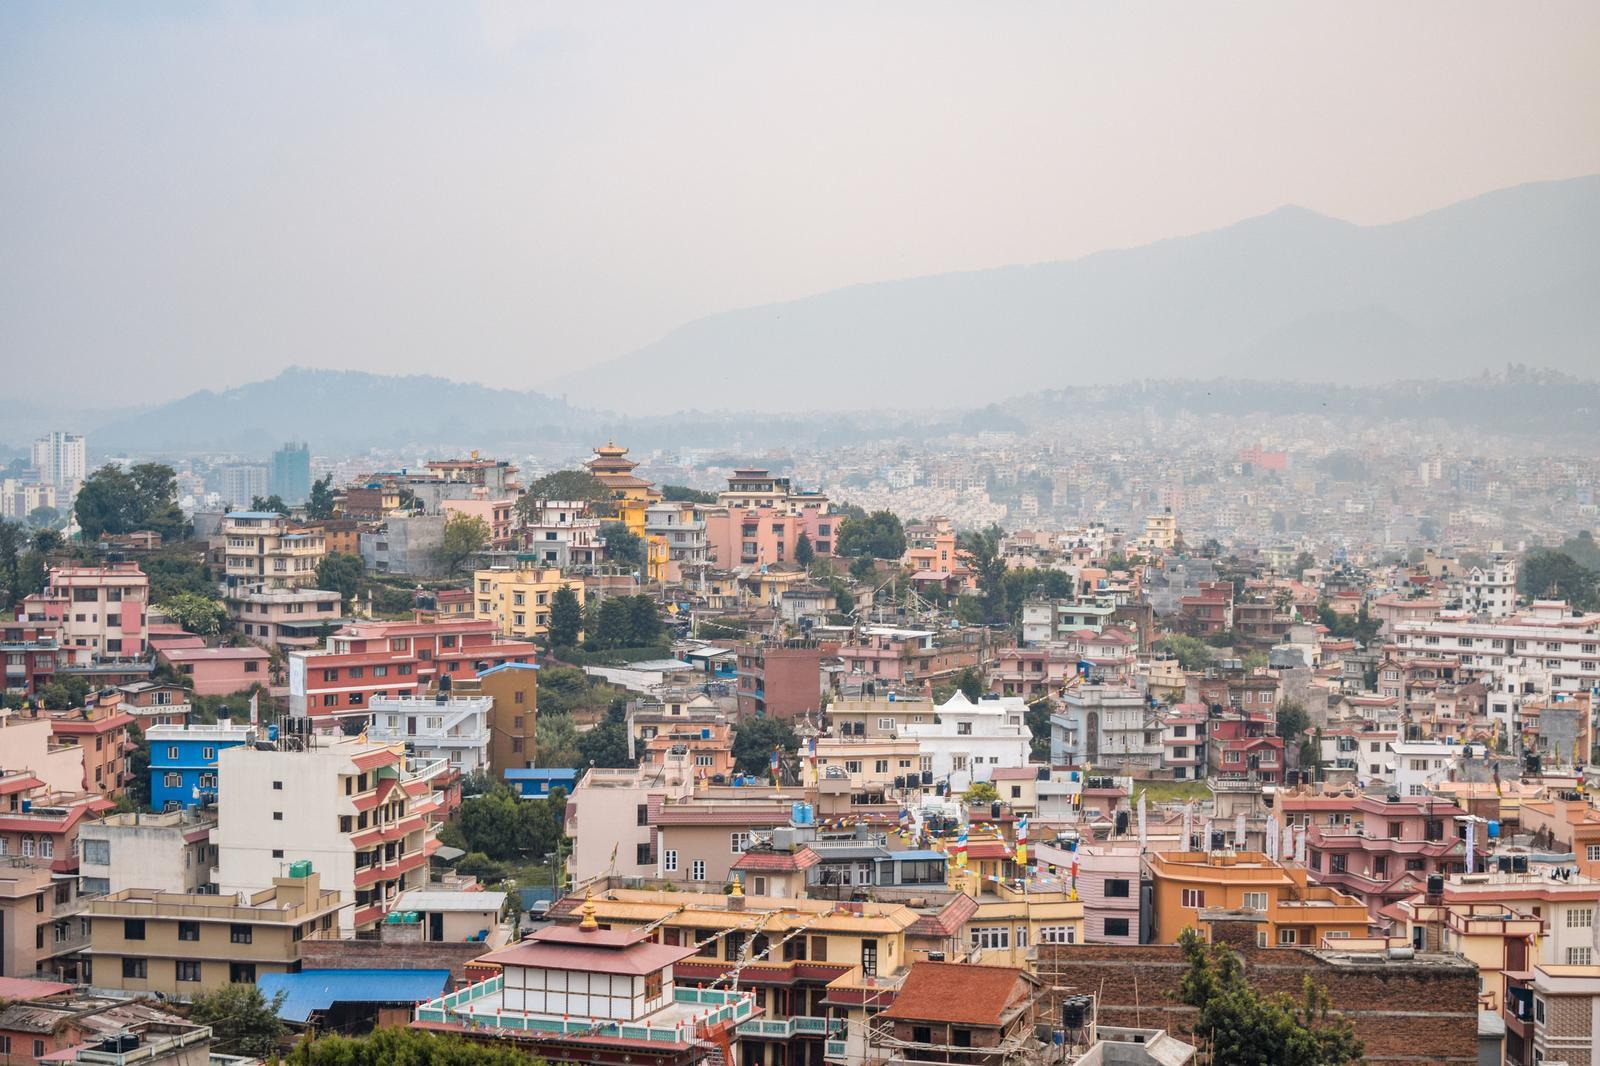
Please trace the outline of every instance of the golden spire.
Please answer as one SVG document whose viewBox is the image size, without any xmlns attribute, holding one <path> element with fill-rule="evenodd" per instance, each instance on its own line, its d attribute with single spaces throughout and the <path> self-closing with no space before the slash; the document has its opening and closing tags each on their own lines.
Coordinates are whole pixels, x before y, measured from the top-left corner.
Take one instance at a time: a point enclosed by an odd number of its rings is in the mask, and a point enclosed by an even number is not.
<svg viewBox="0 0 1600 1066">
<path fill-rule="evenodd" d="M 733 877 L 732 889 L 730 895 L 733 897 L 743 897 L 744 893 L 742 887 L 742 879 L 737 873 Z"/>
<path fill-rule="evenodd" d="M 596 908 L 592 899 L 592 891 L 586 890 L 585 900 L 581 910 L 582 916 L 578 928 L 583 931 L 594 931 L 600 928 L 596 919 Z"/>
</svg>

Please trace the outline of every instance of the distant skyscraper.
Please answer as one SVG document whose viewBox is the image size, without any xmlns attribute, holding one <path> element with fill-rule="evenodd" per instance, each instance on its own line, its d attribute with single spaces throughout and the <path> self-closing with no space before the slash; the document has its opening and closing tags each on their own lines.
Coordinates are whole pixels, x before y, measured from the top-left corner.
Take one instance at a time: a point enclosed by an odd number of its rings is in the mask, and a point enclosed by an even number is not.
<svg viewBox="0 0 1600 1066">
<path fill-rule="evenodd" d="M 226 465 L 217 470 L 217 491 L 225 503 L 235 510 L 249 510 L 254 497 L 267 495 L 268 477 L 268 465 L 260 463 Z"/>
<path fill-rule="evenodd" d="M 32 452 L 32 464 L 41 482 L 69 492 L 73 491 L 86 477 L 86 443 L 84 435 L 56 431 L 34 441 Z"/>
<path fill-rule="evenodd" d="M 287 504 L 292 506 L 304 503 L 308 499 L 311 485 L 309 448 L 307 444 L 289 442 L 273 454 L 270 486 L 270 494 L 277 495 Z"/>
</svg>

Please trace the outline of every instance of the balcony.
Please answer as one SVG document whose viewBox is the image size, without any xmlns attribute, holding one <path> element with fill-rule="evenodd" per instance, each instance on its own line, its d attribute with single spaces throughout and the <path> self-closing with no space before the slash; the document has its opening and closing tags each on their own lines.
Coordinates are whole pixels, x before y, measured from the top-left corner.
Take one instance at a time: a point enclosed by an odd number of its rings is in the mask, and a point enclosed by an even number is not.
<svg viewBox="0 0 1600 1066">
<path fill-rule="evenodd" d="M 761 1019 L 745 1022 L 738 1027 L 738 1034 L 742 1037 L 775 1040 L 787 1040 L 796 1036 L 824 1037 L 838 1035 L 844 1031 L 845 1020 L 808 1016 L 794 1016 L 786 1019 Z"/>
<path fill-rule="evenodd" d="M 671 1045 L 693 1041 L 697 1029 L 731 1023 L 742 1026 L 760 1013 L 752 993 L 674 986 L 672 1004 L 633 1023 L 583 1017 L 575 1018 L 545 1014 L 502 1011 L 503 976 L 497 976 L 418 1006 L 414 1018 L 420 1022 L 470 1026 L 477 1030 L 497 1030 L 507 1035 L 520 1033 L 532 1037 L 557 1037 L 631 1040 Z"/>
</svg>

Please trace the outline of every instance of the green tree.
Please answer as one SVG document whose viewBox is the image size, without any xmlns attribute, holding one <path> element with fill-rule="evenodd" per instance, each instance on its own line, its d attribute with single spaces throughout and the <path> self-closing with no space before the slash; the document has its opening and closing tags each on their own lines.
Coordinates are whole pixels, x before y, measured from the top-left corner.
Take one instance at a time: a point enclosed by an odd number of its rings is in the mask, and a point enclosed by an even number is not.
<svg viewBox="0 0 1600 1066">
<path fill-rule="evenodd" d="M 799 740 L 791 726 L 783 720 L 767 717 L 753 717 L 736 723 L 732 749 L 737 769 L 745 773 L 761 776 L 769 773 L 772 750 L 776 747 L 787 753 L 792 753 L 798 748 Z"/>
<path fill-rule="evenodd" d="M 971 667 L 966 667 L 955 677 L 955 687 L 965 695 L 967 699 L 976 702 L 981 699 L 985 691 L 982 678 L 978 671 Z"/>
<path fill-rule="evenodd" d="M 542 706 L 536 722 L 536 744 L 538 764 L 544 767 L 557 767 L 574 768 L 581 765 L 578 746 L 578 732 L 569 715 L 558 713 L 547 713 Z M 541 680 L 540 704 L 545 703 L 543 690 L 544 686 Z"/>
<path fill-rule="evenodd" d="M 641 537 L 629 529 L 625 523 L 618 521 L 608 521 L 601 524 L 600 532 L 605 542 L 606 558 L 611 561 L 636 568 L 642 566 L 644 541 Z"/>
<path fill-rule="evenodd" d="M 189 525 L 176 504 L 176 475 L 170 467 L 155 463 L 141 463 L 126 471 L 110 463 L 93 472 L 81 485 L 74 506 L 74 514 L 86 540 L 96 540 L 103 534 L 121 534 L 143 529 L 159 533 L 164 541 L 181 540 L 187 535 Z"/>
<path fill-rule="evenodd" d="M 1154 646 L 1156 651 L 1172 655 L 1177 658 L 1180 666 L 1185 670 L 1202 670 L 1210 663 L 1212 658 L 1212 650 L 1206 642 L 1197 638 L 1180 634 L 1170 634 L 1157 641 Z"/>
<path fill-rule="evenodd" d="M 611 701 L 605 720 L 578 736 L 577 744 L 580 767 L 620 768 L 633 766 L 636 762 L 628 756 L 628 728 L 626 722 L 626 704 L 622 698 Z"/>
<path fill-rule="evenodd" d="M 189 1020 L 212 1027 L 214 1041 L 213 1050 L 219 1053 L 264 1058 L 274 1054 L 278 1041 L 289 1031 L 277 1016 L 287 992 L 280 991 L 270 1002 L 256 984 L 235 983 L 221 986 L 213 991 L 199 994 L 192 999 Z"/>
<path fill-rule="evenodd" d="M 1197 1038 L 1209 1046 L 1211 1060 L 1231 1066 L 1346 1066 L 1362 1061 L 1363 1048 L 1348 1020 L 1331 1015 L 1327 990 L 1306 977 L 1299 1002 L 1284 993 L 1261 998 L 1246 982 L 1240 957 L 1226 945 L 1210 945 L 1193 928 L 1183 930 L 1178 939 L 1188 966 L 1178 989 L 1178 999 L 1200 1012 L 1192 1028 Z"/>
<path fill-rule="evenodd" d="M 199 556 L 188 551 L 165 548 L 141 558 L 141 566 L 149 578 L 151 602 L 158 603 L 184 592 L 207 596 L 216 592 L 216 583 Z"/>
<path fill-rule="evenodd" d="M 1297 556 L 1293 564 L 1292 573 L 1297 578 L 1302 578 L 1306 570 L 1315 567 L 1315 558 L 1311 553 L 1302 551 Z"/>
<path fill-rule="evenodd" d="M 996 801 L 1000 798 L 994 784 L 987 782 L 973 782 L 963 795 L 963 799 L 970 805 L 988 804 Z"/>
<path fill-rule="evenodd" d="M 47 709 L 62 710 L 80 706 L 90 689 L 90 683 L 80 675 L 58 675 L 56 679 L 44 686 L 39 693 L 41 699 Z"/>
<path fill-rule="evenodd" d="M 794 554 L 794 562 L 803 567 L 809 567 L 815 556 L 815 551 L 809 536 L 806 532 L 802 531 L 797 538 Z"/>
<path fill-rule="evenodd" d="M 215 599 L 190 592 L 181 592 L 157 604 L 156 608 L 186 631 L 204 636 L 214 635 L 220 632 L 227 616 L 224 606 Z"/>
<path fill-rule="evenodd" d="M 870 583 L 875 583 L 879 574 L 874 556 L 864 554 L 855 558 L 850 564 L 849 571 L 852 577 L 859 582 Z"/>
<path fill-rule="evenodd" d="M 317 589 L 339 592 L 342 601 L 347 604 L 352 603 L 358 594 L 364 573 L 364 565 L 359 557 L 341 553 L 332 553 L 324 556 L 319 562 L 316 569 Z"/>
<path fill-rule="evenodd" d="M 446 519 L 440 544 L 434 553 L 436 562 L 446 574 L 452 576 L 458 573 L 468 561 L 488 545 L 490 538 L 490 529 L 488 523 L 480 517 L 460 512 L 454 512 Z"/>
<path fill-rule="evenodd" d="M 542 1062 L 523 1051 L 511 1047 L 471 1042 L 453 1034 L 441 1034 L 395 1026 L 380 1028 L 362 1037 L 347 1037 L 333 1034 L 302 1038 L 284 1060 L 287 1066 L 446 1066 L 538 1066 Z"/>
<path fill-rule="evenodd" d="M 1297 743 L 1311 726 L 1311 720 L 1303 705 L 1298 701 L 1291 699 L 1283 699 L 1278 705 L 1276 719 L 1276 733 L 1289 744 Z"/>
<path fill-rule="evenodd" d="M 291 513 L 291 509 L 278 494 L 274 494 L 267 497 L 257 496 L 252 497 L 250 508 L 253 511 L 274 513 L 287 516 Z"/>
<path fill-rule="evenodd" d="M 1520 565 L 1518 580 L 1519 591 L 1531 597 L 1565 599 L 1573 608 L 1587 611 L 1600 607 L 1600 594 L 1597 590 L 1597 579 L 1600 575 L 1578 563 L 1572 556 L 1564 552 L 1547 549 L 1536 549 L 1525 554 Z"/>
<path fill-rule="evenodd" d="M 50 506 L 40 506 L 31 510 L 27 516 L 27 524 L 36 529 L 57 529 L 63 522 L 63 517 L 57 508 Z"/>
<path fill-rule="evenodd" d="M 700 490 L 685 486 L 666 484 L 661 489 L 663 500 L 670 502 L 685 502 L 699 504 L 714 504 L 718 502 L 718 496 L 714 493 Z"/>
<path fill-rule="evenodd" d="M 632 612 L 627 597 L 608 597 L 600 603 L 597 624 L 589 639 L 597 648 L 610 649 L 628 646 L 632 635 Z"/>
<path fill-rule="evenodd" d="M 901 519 L 891 511 L 881 510 L 862 517 L 848 516 L 839 524 L 836 531 L 835 548 L 837 554 L 853 557 L 864 556 L 881 559 L 899 560 L 906 552 L 906 537 Z"/>
<path fill-rule="evenodd" d="M 150 766 L 150 741 L 137 723 L 130 723 L 127 728 L 129 751 L 127 765 L 129 780 L 125 794 L 134 807 L 141 810 L 148 808 L 150 796 L 149 770 Z"/>
<path fill-rule="evenodd" d="M 533 481 L 517 505 L 518 512 L 525 519 L 531 518 L 535 509 L 546 501 L 578 501 L 588 504 L 591 511 L 599 516 L 614 513 L 615 494 L 584 468 L 552 472 Z"/>
<path fill-rule="evenodd" d="M 313 520 L 323 520 L 332 519 L 334 515 L 335 495 L 332 485 L 333 478 L 331 474 L 313 482 L 306 507 L 307 518 Z"/>
<path fill-rule="evenodd" d="M 637 647 L 647 647 L 655 645 L 662 640 L 663 627 L 657 603 L 650 595 L 639 594 L 625 598 L 629 645 Z"/>
<path fill-rule="evenodd" d="M 986 622 L 1003 623 L 1010 621 L 1006 606 L 1004 581 L 1007 567 L 1000 551 L 1000 540 L 1003 534 L 997 525 L 987 529 L 963 535 L 960 540 L 961 549 L 967 553 L 969 565 L 975 572 L 980 594 L 980 602 Z"/>
<path fill-rule="evenodd" d="M 579 639 L 582 622 L 582 610 L 576 593 L 570 585 L 562 585 L 552 594 L 548 630 L 548 639 L 551 646 L 559 648 L 575 646 Z"/>
<path fill-rule="evenodd" d="M 1049 696 L 1041 696 L 1028 703 L 1025 715 L 1025 721 L 1031 733 L 1030 758 L 1035 761 L 1049 761 L 1051 748 L 1051 715 L 1054 709 L 1053 702 Z"/>
</svg>

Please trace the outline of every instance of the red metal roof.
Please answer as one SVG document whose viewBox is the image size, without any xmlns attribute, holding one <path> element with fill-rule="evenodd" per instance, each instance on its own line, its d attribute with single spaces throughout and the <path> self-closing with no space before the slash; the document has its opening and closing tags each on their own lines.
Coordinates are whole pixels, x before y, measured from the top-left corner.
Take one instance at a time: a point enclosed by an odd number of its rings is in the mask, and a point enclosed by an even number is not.
<svg viewBox="0 0 1600 1066">
<path fill-rule="evenodd" d="M 884 1017 L 912 1021 L 934 1020 L 943 1023 L 998 1027 L 1009 1009 L 1028 995 L 1024 970 L 1008 967 L 996 967 L 951 963 L 916 962 Z"/>
<path fill-rule="evenodd" d="M 803 847 L 792 853 L 787 853 L 764 851 L 747 851 L 733 864 L 732 869 L 742 871 L 777 872 L 796 872 L 805 870 L 817 865 L 822 861 L 819 855 L 808 847 Z"/>
<path fill-rule="evenodd" d="M 695 954 L 694 946 L 672 946 L 645 941 L 621 946 L 611 946 L 599 943 L 595 946 L 528 940 L 482 957 L 478 961 L 510 966 L 520 966 L 641 976 L 655 972 Z"/>
</svg>

